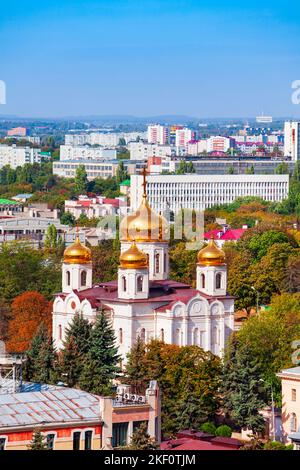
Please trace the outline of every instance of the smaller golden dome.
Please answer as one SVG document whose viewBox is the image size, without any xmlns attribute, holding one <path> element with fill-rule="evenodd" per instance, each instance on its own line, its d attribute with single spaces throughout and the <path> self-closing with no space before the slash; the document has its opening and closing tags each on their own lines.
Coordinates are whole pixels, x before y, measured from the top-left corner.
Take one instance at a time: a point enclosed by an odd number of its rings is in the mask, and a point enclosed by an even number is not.
<svg viewBox="0 0 300 470">
<path fill-rule="evenodd" d="M 148 256 L 137 247 L 135 242 L 132 242 L 132 243 L 129 249 L 123 252 L 120 256 L 120 267 L 125 268 L 144 268 L 148 267 Z"/>
<path fill-rule="evenodd" d="M 212 236 L 207 246 L 199 251 L 197 258 L 198 260 L 198 264 L 202 265 L 211 266 L 221 265 L 225 263 L 225 255 L 224 251 L 219 248 L 216 244 L 213 236 Z"/>
<path fill-rule="evenodd" d="M 79 238 L 77 235 L 75 242 L 71 245 L 65 249 L 63 257 L 63 262 L 69 264 L 87 264 L 91 262 L 92 260 L 91 250 L 80 242 Z"/>
</svg>

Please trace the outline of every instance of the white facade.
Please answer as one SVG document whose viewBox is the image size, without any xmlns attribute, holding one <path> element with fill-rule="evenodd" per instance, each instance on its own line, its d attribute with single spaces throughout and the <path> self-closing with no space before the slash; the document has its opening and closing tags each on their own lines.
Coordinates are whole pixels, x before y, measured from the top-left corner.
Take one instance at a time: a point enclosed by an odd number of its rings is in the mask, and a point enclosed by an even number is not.
<svg viewBox="0 0 300 470">
<path fill-rule="evenodd" d="M 118 167 L 119 161 L 101 161 L 81 160 L 77 160 L 69 160 L 57 161 L 53 162 L 53 174 L 66 178 L 74 178 L 76 175 L 76 171 L 79 165 L 84 165 L 86 170 L 88 179 L 92 180 L 98 177 L 103 178 L 107 178 L 115 176 Z"/>
<path fill-rule="evenodd" d="M 186 128 L 182 129 L 177 129 L 175 133 L 175 143 L 176 147 L 187 147 L 188 142 L 192 140 L 192 132 L 190 129 Z"/>
<path fill-rule="evenodd" d="M 147 192 L 150 205 L 157 212 L 163 212 L 167 206 L 171 212 L 176 213 L 183 208 L 190 209 L 194 209 L 202 211 L 209 207 L 220 204 L 231 203 L 238 197 L 249 196 L 257 196 L 269 201 L 279 202 L 287 198 L 289 187 L 289 175 L 211 175 L 189 174 L 187 175 L 149 175 L 147 179 Z M 142 175 L 131 175 L 131 210 L 137 209 L 142 196 Z"/>
<path fill-rule="evenodd" d="M 220 136 L 211 136 L 207 141 L 207 152 L 219 151 L 220 152 L 227 152 L 227 150 L 233 145 L 231 144 L 232 140 L 231 139 L 226 137 Z"/>
<path fill-rule="evenodd" d="M 130 154 L 130 160 L 148 160 L 148 158 L 153 156 L 162 157 L 174 155 L 176 154 L 176 148 L 172 146 L 168 145 L 158 145 L 149 143 L 141 142 L 129 142 L 128 147 Z"/>
<path fill-rule="evenodd" d="M 105 149 L 101 147 L 78 146 L 66 145 L 60 145 L 60 161 L 69 160 L 80 160 L 84 159 L 91 160 L 113 160 L 117 158 L 117 154 L 116 150 L 112 149 Z"/>
<path fill-rule="evenodd" d="M 284 156 L 290 158 L 295 161 L 300 159 L 300 122 L 293 121 L 286 121 L 284 125 Z"/>
<path fill-rule="evenodd" d="M 148 133 L 142 132 L 115 133 L 111 133 L 89 132 L 91 133 L 77 134 L 65 134 L 65 145 L 81 146 L 87 144 L 96 145 L 100 145 L 104 147 L 114 148 L 118 146 L 121 138 L 125 140 L 126 144 L 131 141 L 135 141 L 139 138 L 142 139 L 146 139 Z"/>
<path fill-rule="evenodd" d="M 157 124 L 153 125 L 149 125 L 148 128 L 147 133 L 147 137 L 148 143 L 163 145 L 168 144 L 169 140 L 169 128 L 165 126 Z"/>
<path fill-rule="evenodd" d="M 6 145 L 0 145 L 0 167 L 7 165 L 14 169 L 27 163 L 31 164 L 36 163 L 40 163 L 41 161 L 40 153 L 40 149 L 27 147 L 19 147 L 15 145 L 10 146 Z"/>
</svg>

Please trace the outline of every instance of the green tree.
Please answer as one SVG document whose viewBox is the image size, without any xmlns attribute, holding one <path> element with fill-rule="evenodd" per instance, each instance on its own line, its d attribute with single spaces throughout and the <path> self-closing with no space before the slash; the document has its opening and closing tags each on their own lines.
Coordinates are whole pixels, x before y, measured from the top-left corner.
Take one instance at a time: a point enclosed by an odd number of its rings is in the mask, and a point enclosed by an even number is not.
<svg viewBox="0 0 300 470">
<path fill-rule="evenodd" d="M 32 440 L 29 445 L 28 448 L 28 450 L 33 450 L 37 451 L 44 450 L 49 450 L 44 436 L 42 434 L 40 430 L 35 430 L 33 433 Z"/>
<path fill-rule="evenodd" d="M 234 174 L 234 169 L 233 165 L 229 165 L 227 169 L 227 174 Z"/>
<path fill-rule="evenodd" d="M 246 345 L 239 347 L 235 338 L 230 343 L 224 362 L 224 368 L 222 384 L 223 405 L 225 410 L 230 416 L 234 423 L 240 428 L 247 428 L 251 430 L 256 434 L 263 431 L 265 425 L 263 416 L 258 412 L 266 405 L 265 392 L 262 388 L 261 377 L 256 359 L 252 357 L 250 352 Z"/>
<path fill-rule="evenodd" d="M 84 165 L 79 165 L 76 170 L 75 181 L 75 190 L 77 194 L 86 194 L 88 186 L 88 182 L 86 170 Z"/>
<path fill-rule="evenodd" d="M 89 350 L 86 356 L 81 376 L 79 382 L 80 387 L 86 391 L 100 395 L 103 394 L 112 394 L 112 381 L 120 371 L 119 364 L 121 358 L 118 354 L 118 349 L 115 344 L 115 340 L 114 331 L 104 312 L 102 310 L 98 315 L 90 336 L 89 346 Z"/>
<path fill-rule="evenodd" d="M 140 424 L 140 425 L 133 433 L 131 439 L 130 445 L 126 447 L 126 450 L 155 450 L 159 448 L 159 446 L 155 439 L 150 437 L 150 436 L 147 429 L 147 422 L 144 422 Z"/>
<path fill-rule="evenodd" d="M 33 339 L 30 347 L 26 354 L 26 359 L 24 371 L 24 376 L 26 380 L 41 383 L 56 383 L 57 375 L 55 368 L 56 362 L 56 353 L 53 344 L 53 340 L 49 335 L 46 327 L 42 324 Z"/>
<path fill-rule="evenodd" d="M 64 212 L 60 218 L 60 223 L 66 225 L 75 226 L 76 220 L 74 216 L 74 215 L 69 212 Z"/>
<path fill-rule="evenodd" d="M 122 160 L 120 160 L 117 168 L 116 175 L 116 179 L 117 183 L 120 183 L 125 180 L 129 178 L 129 176 L 125 168 L 124 163 Z"/>
<path fill-rule="evenodd" d="M 77 385 L 84 366 L 84 364 L 89 348 L 89 344 L 92 328 L 92 326 L 89 321 L 84 318 L 81 314 L 75 314 L 65 332 L 65 339 L 63 343 L 63 348 L 59 356 L 60 372 L 62 376 L 62 380 L 66 380 L 69 387 L 73 387 Z"/>
<path fill-rule="evenodd" d="M 232 430 L 230 426 L 226 425 L 221 425 L 217 427 L 216 432 L 216 436 L 227 437 L 231 437 L 232 433 Z"/>
<path fill-rule="evenodd" d="M 277 230 L 268 230 L 268 231 L 252 236 L 248 244 L 249 249 L 253 256 L 255 261 L 260 260 L 263 256 L 267 254 L 268 249 L 275 243 L 288 243 L 289 240 L 286 234 Z"/>
<path fill-rule="evenodd" d="M 139 336 L 127 356 L 126 373 L 126 377 L 125 381 L 129 379 L 131 385 L 135 391 L 135 393 L 143 393 L 145 390 L 145 382 L 149 379 L 146 374 L 148 373 L 146 359 L 146 346 L 143 340 Z"/>
</svg>

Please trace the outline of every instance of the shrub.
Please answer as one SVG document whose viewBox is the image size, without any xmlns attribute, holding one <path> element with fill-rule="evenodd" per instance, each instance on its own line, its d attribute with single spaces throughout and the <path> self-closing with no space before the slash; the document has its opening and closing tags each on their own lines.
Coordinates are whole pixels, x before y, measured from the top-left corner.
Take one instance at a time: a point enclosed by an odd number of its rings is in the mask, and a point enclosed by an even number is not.
<svg viewBox="0 0 300 470">
<path fill-rule="evenodd" d="M 231 437 L 232 433 L 232 429 L 227 425 L 220 425 L 216 430 L 216 436 L 227 437 Z"/>
<path fill-rule="evenodd" d="M 216 427 L 213 423 L 209 422 L 205 422 L 207 423 L 203 423 L 200 428 L 202 432 L 208 433 L 209 434 L 216 435 Z"/>
</svg>

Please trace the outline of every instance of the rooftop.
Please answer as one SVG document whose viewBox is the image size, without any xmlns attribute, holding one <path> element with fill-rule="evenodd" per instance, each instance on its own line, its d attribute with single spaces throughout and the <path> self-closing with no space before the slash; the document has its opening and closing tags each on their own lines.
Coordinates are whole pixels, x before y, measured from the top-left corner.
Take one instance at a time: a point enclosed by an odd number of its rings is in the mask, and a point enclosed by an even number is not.
<svg viewBox="0 0 300 470">
<path fill-rule="evenodd" d="M 101 418 L 98 397 L 89 393 L 80 390 L 56 386 L 43 386 L 37 387 L 38 384 L 27 384 L 23 392 L 0 395 L 0 430 L 5 430 L 20 426 L 34 426 L 42 424 L 45 425 L 54 423 L 83 422 L 97 421 L 100 422 Z"/>
</svg>

